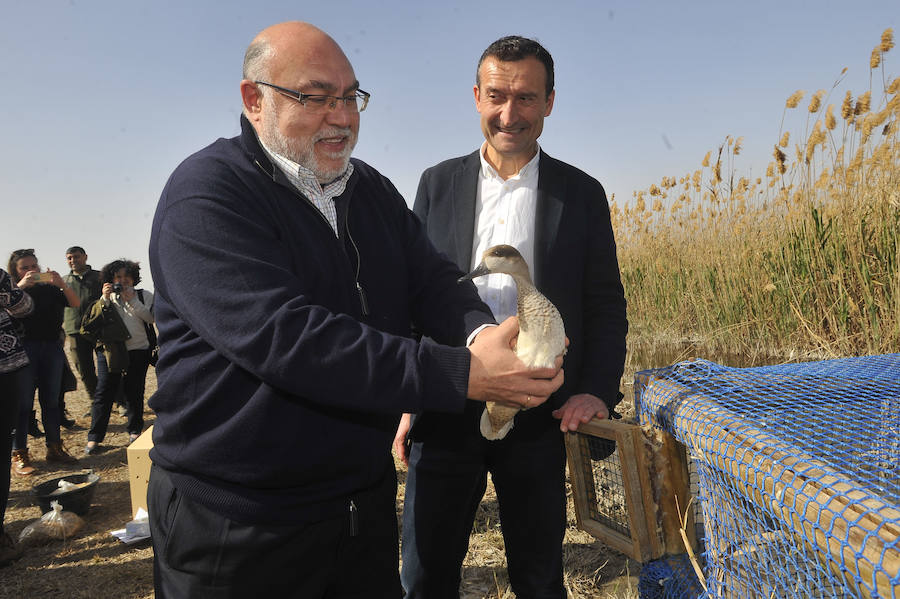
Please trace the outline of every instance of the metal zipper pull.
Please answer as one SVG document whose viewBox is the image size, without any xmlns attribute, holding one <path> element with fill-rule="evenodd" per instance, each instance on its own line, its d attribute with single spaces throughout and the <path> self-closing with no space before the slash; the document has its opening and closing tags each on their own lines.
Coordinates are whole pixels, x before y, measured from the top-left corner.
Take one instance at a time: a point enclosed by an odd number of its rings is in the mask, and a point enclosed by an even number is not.
<svg viewBox="0 0 900 599">
<path fill-rule="evenodd" d="M 358 535 L 358 511 L 354 501 L 350 500 L 349 511 L 350 518 L 349 523 L 350 527 L 349 534 L 352 538 Z"/>
<path fill-rule="evenodd" d="M 357 280 L 356 285 L 359 295 L 362 313 L 365 316 L 369 315 L 369 308 L 365 292 Z"/>
</svg>

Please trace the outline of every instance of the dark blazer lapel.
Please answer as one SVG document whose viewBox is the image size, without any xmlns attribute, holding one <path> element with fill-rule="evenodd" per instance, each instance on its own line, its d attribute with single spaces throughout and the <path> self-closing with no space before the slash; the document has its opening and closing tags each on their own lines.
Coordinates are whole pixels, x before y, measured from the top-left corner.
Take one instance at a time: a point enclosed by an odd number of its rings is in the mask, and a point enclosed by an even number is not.
<svg viewBox="0 0 900 599">
<path fill-rule="evenodd" d="M 563 208 L 563 197 L 565 197 L 565 180 L 553 159 L 542 151 L 539 162 L 539 173 L 535 222 L 535 252 L 534 281 L 536 286 L 541 287 L 543 283 L 543 276 L 545 269 L 551 267 L 548 263 L 552 249 L 556 241 Z"/>
<path fill-rule="evenodd" d="M 479 154 L 480 150 L 467 156 L 463 160 L 459 169 L 454 173 L 451 194 L 455 211 L 453 222 L 456 227 L 456 238 L 458 242 L 458 255 L 454 257 L 462 270 L 467 272 L 471 268 L 475 221 L 475 206 L 477 193 L 478 173 L 481 166 Z"/>
</svg>

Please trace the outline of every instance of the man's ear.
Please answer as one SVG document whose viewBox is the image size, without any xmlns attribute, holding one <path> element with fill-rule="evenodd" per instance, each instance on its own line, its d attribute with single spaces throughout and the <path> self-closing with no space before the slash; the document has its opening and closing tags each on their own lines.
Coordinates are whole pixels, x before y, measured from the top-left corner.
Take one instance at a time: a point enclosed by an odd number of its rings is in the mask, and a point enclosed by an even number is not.
<svg viewBox="0 0 900 599">
<path fill-rule="evenodd" d="M 545 112 L 544 117 L 550 116 L 552 110 L 555 97 L 555 90 L 552 90 L 548 97 L 547 103 L 547 107 Z"/>
<path fill-rule="evenodd" d="M 262 95 L 258 86 L 251 81 L 246 79 L 241 81 L 240 86 L 240 91 L 245 114 L 251 122 L 256 122 L 261 118 L 262 104 Z"/>
</svg>

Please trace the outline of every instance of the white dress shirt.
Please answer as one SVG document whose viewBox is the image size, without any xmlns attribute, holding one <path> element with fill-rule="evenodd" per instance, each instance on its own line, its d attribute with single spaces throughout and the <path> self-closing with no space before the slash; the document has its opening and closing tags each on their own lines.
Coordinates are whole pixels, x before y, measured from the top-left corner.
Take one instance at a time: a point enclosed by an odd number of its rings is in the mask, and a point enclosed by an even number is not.
<svg viewBox="0 0 900 599">
<path fill-rule="evenodd" d="M 535 220 L 538 179 L 539 148 L 534 157 L 513 176 L 505 181 L 486 160 L 484 155 L 487 145 L 485 141 L 480 150 L 481 168 L 479 174 L 476 199 L 476 215 L 471 269 L 479 264 L 485 251 L 494 245 L 507 244 L 516 248 L 527 262 L 533 278 Z M 504 274 L 492 274 L 474 279 L 475 284 L 483 301 L 489 306 L 499 323 L 517 313 L 517 288 L 511 276 Z"/>
</svg>

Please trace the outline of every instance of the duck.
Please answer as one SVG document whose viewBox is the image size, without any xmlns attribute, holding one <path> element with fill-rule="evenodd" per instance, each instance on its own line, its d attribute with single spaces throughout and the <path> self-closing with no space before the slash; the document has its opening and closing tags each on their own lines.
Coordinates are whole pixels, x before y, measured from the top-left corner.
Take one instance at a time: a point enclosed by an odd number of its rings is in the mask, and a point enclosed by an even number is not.
<svg viewBox="0 0 900 599">
<path fill-rule="evenodd" d="M 517 316 L 519 324 L 519 332 L 514 350 L 517 356 L 526 366 L 534 368 L 554 368 L 556 357 L 566 352 L 564 323 L 556 307 L 533 284 L 528 264 L 516 248 L 505 244 L 491 246 L 483 253 L 481 262 L 472 271 L 460 278 L 460 282 L 489 274 L 501 273 L 510 275 L 516 284 L 517 292 Z M 505 406 L 494 402 L 487 402 L 480 423 L 480 432 L 487 440 L 499 440 L 504 438 L 513 427 L 515 417 L 521 408 Z"/>
</svg>

